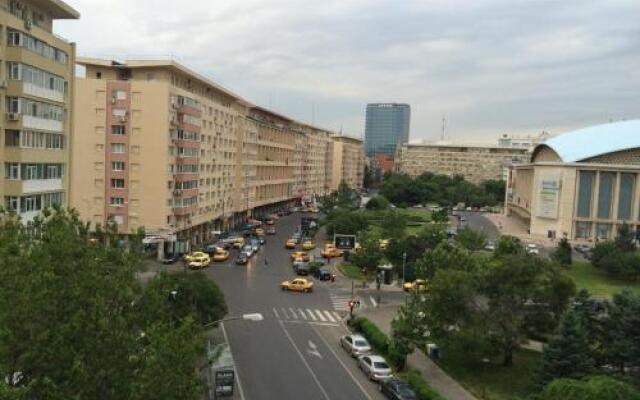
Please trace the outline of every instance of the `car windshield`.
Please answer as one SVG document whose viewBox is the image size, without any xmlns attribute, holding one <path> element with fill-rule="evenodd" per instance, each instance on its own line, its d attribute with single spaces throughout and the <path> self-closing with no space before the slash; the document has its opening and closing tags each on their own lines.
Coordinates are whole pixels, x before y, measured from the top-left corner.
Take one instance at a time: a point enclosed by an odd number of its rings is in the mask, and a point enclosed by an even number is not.
<svg viewBox="0 0 640 400">
<path fill-rule="evenodd" d="M 398 393 L 404 396 L 413 396 L 415 395 L 413 391 L 410 389 L 408 385 L 404 383 L 401 383 L 397 385 L 397 389 Z"/>
<path fill-rule="evenodd" d="M 362 340 L 357 340 L 354 342 L 355 346 L 360 347 L 367 347 L 368 345 L 368 343 L 366 341 Z"/>
<path fill-rule="evenodd" d="M 389 366 L 384 362 L 374 362 L 374 367 L 377 369 L 389 369 Z"/>
</svg>

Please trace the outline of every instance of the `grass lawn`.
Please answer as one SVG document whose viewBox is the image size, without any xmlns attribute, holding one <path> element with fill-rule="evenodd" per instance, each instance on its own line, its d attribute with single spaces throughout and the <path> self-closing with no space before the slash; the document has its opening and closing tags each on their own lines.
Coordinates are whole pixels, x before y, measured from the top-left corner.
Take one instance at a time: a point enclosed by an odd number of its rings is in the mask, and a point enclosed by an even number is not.
<svg viewBox="0 0 640 400">
<path fill-rule="evenodd" d="M 419 218 L 423 221 L 408 221 L 407 230 L 406 229 L 407 234 L 411 235 L 415 234 L 421 230 L 423 226 L 427 224 L 431 219 L 431 213 L 428 209 L 424 208 L 397 208 L 393 210 L 410 218 Z M 379 212 L 375 211 L 365 211 L 366 214 L 374 218 Z M 378 222 L 373 222 L 372 228 L 377 228 L 379 224 L 384 223 L 383 219 Z"/>
<path fill-rule="evenodd" d="M 624 289 L 628 289 L 640 294 L 640 284 L 610 277 L 607 273 L 594 267 L 591 263 L 582 261 L 583 262 L 574 262 L 570 268 L 564 270 L 567 275 L 572 278 L 578 289 L 587 289 L 593 296 L 604 298 L 610 298 L 614 294 L 619 292 Z"/>
<path fill-rule="evenodd" d="M 361 281 L 365 279 L 365 275 L 361 273 L 361 269 L 351 264 L 345 263 L 341 263 L 338 268 L 341 272 L 347 277 L 354 280 Z M 371 278 L 367 279 L 371 281 Z"/>
<path fill-rule="evenodd" d="M 448 353 L 444 353 L 439 365 L 455 379 L 480 399 L 489 400 L 510 400 L 519 397 L 524 398 L 535 391 L 535 381 L 537 369 L 542 359 L 542 353 L 525 350 L 520 350 L 514 356 L 514 365 L 510 367 L 505 367 L 500 364 L 500 360 L 493 360 L 488 363 L 472 363 L 465 354 L 456 355 Z"/>
</svg>

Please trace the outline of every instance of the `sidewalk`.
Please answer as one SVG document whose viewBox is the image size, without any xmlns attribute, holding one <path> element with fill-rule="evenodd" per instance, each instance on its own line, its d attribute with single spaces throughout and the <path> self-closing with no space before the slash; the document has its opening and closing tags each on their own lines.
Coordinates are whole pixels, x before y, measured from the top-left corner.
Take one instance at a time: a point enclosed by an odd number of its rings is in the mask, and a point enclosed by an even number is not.
<svg viewBox="0 0 640 400">
<path fill-rule="evenodd" d="M 444 397 L 449 400 L 476 400 L 476 398 L 445 372 L 434 362 L 418 349 L 408 356 L 407 365 L 411 368 L 419 370 L 427 382 Z M 397 307 L 392 306 L 369 309 L 364 309 L 355 315 L 366 317 L 374 323 L 386 334 L 390 336 L 390 326 L 392 319 L 396 316 Z"/>
</svg>

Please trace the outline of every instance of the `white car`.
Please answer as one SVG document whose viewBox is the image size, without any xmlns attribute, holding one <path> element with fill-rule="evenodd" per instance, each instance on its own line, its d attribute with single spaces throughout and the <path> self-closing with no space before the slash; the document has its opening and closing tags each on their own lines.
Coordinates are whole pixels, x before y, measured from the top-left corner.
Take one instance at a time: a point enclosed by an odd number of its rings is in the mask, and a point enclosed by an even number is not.
<svg viewBox="0 0 640 400">
<path fill-rule="evenodd" d="M 340 338 L 340 343 L 342 348 L 346 350 L 352 357 L 356 357 L 370 353 L 371 349 L 370 345 L 364 337 L 360 335 L 345 335 Z"/>
<path fill-rule="evenodd" d="M 363 355 L 358 358 L 358 367 L 368 376 L 370 380 L 379 381 L 391 378 L 393 375 L 390 367 L 384 358 L 380 356 L 376 355 Z"/>
<path fill-rule="evenodd" d="M 253 246 L 249 245 L 245 245 L 242 249 L 241 251 L 246 254 L 247 254 L 248 257 L 252 257 L 254 254 L 254 250 Z"/>
<path fill-rule="evenodd" d="M 491 241 L 487 241 L 484 247 L 485 250 L 490 251 L 494 251 L 495 249 L 495 242 Z"/>
<path fill-rule="evenodd" d="M 526 251 L 530 254 L 538 255 L 539 254 L 539 250 L 536 244 L 528 244 L 526 247 Z"/>
</svg>

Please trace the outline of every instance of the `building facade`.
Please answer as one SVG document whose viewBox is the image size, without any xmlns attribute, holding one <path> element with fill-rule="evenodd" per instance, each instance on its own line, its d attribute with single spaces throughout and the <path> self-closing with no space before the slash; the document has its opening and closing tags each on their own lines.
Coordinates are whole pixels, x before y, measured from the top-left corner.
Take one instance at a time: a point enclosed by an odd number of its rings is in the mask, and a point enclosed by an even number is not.
<svg viewBox="0 0 640 400">
<path fill-rule="evenodd" d="M 393 103 L 374 103 L 366 105 L 365 128 L 365 151 L 367 156 L 370 157 L 377 153 L 381 153 L 394 156 L 397 145 L 407 143 L 409 139 L 410 121 L 411 110 L 409 104 Z"/>
<path fill-rule="evenodd" d="M 4 137 L 0 141 L 0 164 L 3 179 L 0 185 L 0 196 L 5 207 L 15 210 L 25 222 L 32 220 L 42 209 L 55 204 L 64 206 L 68 204 L 70 149 L 72 127 L 73 75 L 74 71 L 75 45 L 55 35 L 52 30 L 53 21 L 59 19 L 79 19 L 79 13 L 60 0 L 0 0 L 0 52 L 3 58 L 0 68 L 0 97 L 5 111 L 1 131 Z"/>
<path fill-rule="evenodd" d="M 502 147 L 523 148 L 531 151 L 539 144 L 550 138 L 552 136 L 547 132 L 544 131 L 537 135 L 526 135 L 522 136 L 505 134 L 501 136 L 498 140 L 498 146 Z"/>
<path fill-rule="evenodd" d="M 451 176 L 462 175 L 467 180 L 478 185 L 486 180 L 501 180 L 506 179 L 509 165 L 527 161 L 529 157 L 527 149 L 521 148 L 513 148 L 494 146 L 483 144 L 455 143 L 439 142 L 440 143 L 408 144 L 398 146 L 395 162 L 396 172 L 405 173 L 415 177 L 426 172 Z"/>
<path fill-rule="evenodd" d="M 331 190 L 333 191 L 337 189 L 341 182 L 344 182 L 352 188 L 358 190 L 363 188 L 365 157 L 362 145 L 362 139 L 339 135 L 332 136 L 333 141 L 332 162 L 332 181 Z"/>
<path fill-rule="evenodd" d="M 120 233 L 125 234 L 143 227 L 156 242 L 163 242 L 163 251 L 184 252 L 191 246 L 209 242 L 217 232 L 234 228 L 252 217 L 263 217 L 277 207 L 327 193 L 332 188 L 334 142 L 330 132 L 303 124 L 249 102 L 180 64 L 170 60 L 116 62 L 105 60 L 81 58 L 77 63 L 85 69 L 84 77 L 75 79 L 77 97 L 75 119 L 76 140 L 73 149 L 71 205 L 78 210 L 83 218 L 95 224 L 115 223 Z M 339 170 L 349 175 L 344 179 L 356 185 L 363 176 L 351 172 L 351 164 Z M 344 151 L 351 154 L 353 145 L 351 140 Z"/>
<path fill-rule="evenodd" d="M 640 154 L 640 120 L 632 120 L 589 127 L 557 136 L 546 141 L 535 148 L 530 163 L 513 167 L 507 184 L 506 209 L 507 215 L 522 219 L 528 225 L 531 234 L 548 237 L 566 237 L 570 239 L 609 239 L 614 237 L 618 226 L 624 223 L 631 225 L 636 232 L 640 234 Z"/>
</svg>

